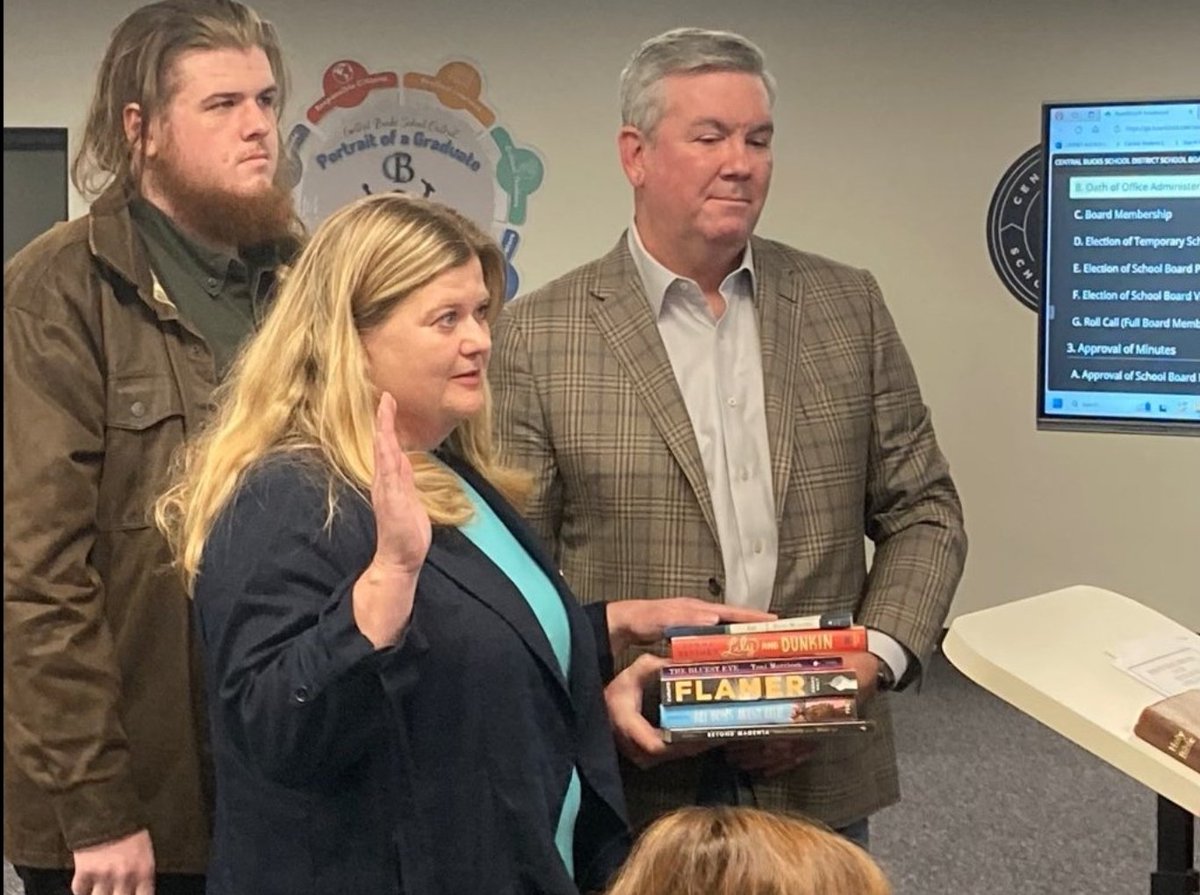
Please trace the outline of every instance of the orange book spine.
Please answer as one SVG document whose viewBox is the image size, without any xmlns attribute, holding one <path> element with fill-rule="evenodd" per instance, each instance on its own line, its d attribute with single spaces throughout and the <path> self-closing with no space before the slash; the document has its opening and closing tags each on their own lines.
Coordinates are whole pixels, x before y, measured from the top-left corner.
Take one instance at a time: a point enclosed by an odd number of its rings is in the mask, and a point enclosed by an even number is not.
<svg viewBox="0 0 1200 895">
<path fill-rule="evenodd" d="M 733 634 L 684 636 L 671 639 L 669 644 L 670 658 L 677 662 L 722 661 L 737 659 L 772 659 L 866 651 L 867 645 L 867 631 L 862 625 L 847 628 L 798 631 L 767 632 L 737 635 Z"/>
</svg>

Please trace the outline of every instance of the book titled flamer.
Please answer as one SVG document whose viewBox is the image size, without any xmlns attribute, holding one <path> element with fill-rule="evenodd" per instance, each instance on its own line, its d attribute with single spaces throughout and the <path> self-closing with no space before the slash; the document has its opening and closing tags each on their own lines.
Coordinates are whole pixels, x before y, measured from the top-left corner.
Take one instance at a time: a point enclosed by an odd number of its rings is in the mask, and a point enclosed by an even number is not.
<svg viewBox="0 0 1200 895">
<path fill-rule="evenodd" d="M 672 705 L 735 702 L 778 699 L 791 699 L 831 695 L 854 695 L 859 687 L 853 670 L 838 671 L 774 673 L 762 674 L 731 674 L 720 676 L 681 678 L 663 678 L 661 682 L 660 701 L 662 705 Z"/>
<path fill-rule="evenodd" d="M 675 637 L 669 641 L 670 658 L 677 662 L 707 662 L 743 659 L 775 659 L 809 655 L 826 655 L 865 651 L 867 647 L 867 631 L 862 625 L 841 629 L 788 631 L 751 634 L 728 634 Z"/>
<path fill-rule="evenodd" d="M 782 631 L 825 629 L 841 629 L 853 626 L 853 614 L 849 612 L 830 612 L 805 616 L 778 619 L 762 622 L 748 622 L 695 626 L 671 626 L 664 629 L 664 638 L 669 639 L 682 636 L 693 636 L 719 634 L 743 634 Z"/>
<path fill-rule="evenodd" d="M 857 718 L 855 697 L 838 697 L 772 700 L 718 705 L 663 705 L 660 709 L 660 726 L 665 729 L 674 730 L 690 728 L 734 727 L 758 726 L 773 724 L 794 724 L 843 720 Z"/>
<path fill-rule="evenodd" d="M 1134 728 L 1135 735 L 1194 770 L 1200 772 L 1200 690 L 1190 689 L 1158 701 L 1143 709 Z"/>
<path fill-rule="evenodd" d="M 663 741 L 669 743 L 723 740 L 760 739 L 778 736 L 819 736 L 824 737 L 841 734 L 855 734 L 871 731 L 874 727 L 874 721 L 857 719 L 822 723 L 782 724 L 734 727 L 698 728 L 673 730 L 667 729 L 660 731 Z"/>
</svg>

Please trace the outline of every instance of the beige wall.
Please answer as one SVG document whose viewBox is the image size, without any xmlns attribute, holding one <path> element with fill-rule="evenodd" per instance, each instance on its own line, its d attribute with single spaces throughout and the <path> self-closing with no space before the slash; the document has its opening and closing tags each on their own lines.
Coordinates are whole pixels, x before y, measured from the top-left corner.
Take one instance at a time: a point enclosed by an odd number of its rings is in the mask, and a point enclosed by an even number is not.
<svg viewBox="0 0 1200 895">
<path fill-rule="evenodd" d="M 539 148 L 547 161 L 546 183 L 533 197 L 519 262 L 525 286 L 534 286 L 610 247 L 629 217 L 628 193 L 615 159 L 615 76 L 640 39 L 681 23 L 736 28 L 762 44 L 779 84 L 776 180 L 759 232 L 875 271 L 914 360 L 964 500 L 973 546 L 954 614 L 1081 582 L 1117 590 L 1200 630 L 1200 441 L 1188 438 L 1035 432 L 1035 315 L 1009 296 L 991 269 L 983 231 L 991 191 L 1008 165 L 1037 141 L 1041 101 L 1195 95 L 1200 89 L 1200 3 L 1195 0 L 1020 0 L 922 0 L 739 0 L 641 0 L 497 2 L 410 0 L 259 0 L 259 8 L 277 23 L 290 53 L 295 91 L 288 124 L 316 97 L 324 66 L 346 56 L 376 67 L 428 69 L 457 54 L 477 60 L 487 77 L 487 97 L 516 137 Z M 112 26 L 138 3 L 113 0 L 4 0 L 4 124 L 78 127 L 98 60 Z"/>
</svg>

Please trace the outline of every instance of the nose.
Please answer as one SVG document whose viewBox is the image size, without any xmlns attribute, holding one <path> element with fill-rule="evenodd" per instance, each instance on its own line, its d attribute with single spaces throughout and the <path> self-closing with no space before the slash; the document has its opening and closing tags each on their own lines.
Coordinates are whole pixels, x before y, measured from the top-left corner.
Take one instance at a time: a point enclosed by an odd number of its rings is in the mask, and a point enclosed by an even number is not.
<svg viewBox="0 0 1200 895">
<path fill-rule="evenodd" d="M 750 176 L 750 151 L 744 138 L 740 136 L 734 136 L 726 141 L 726 154 L 722 171 L 723 176 L 730 179 L 744 179 Z"/>
<path fill-rule="evenodd" d="M 486 354 L 490 352 L 491 344 L 490 327 L 487 321 L 472 317 L 463 333 L 462 354 L 469 356 L 474 356 L 480 354 Z"/>
<path fill-rule="evenodd" d="M 257 98 L 252 98 L 246 105 L 242 118 L 243 137 L 248 140 L 259 139 L 269 133 L 275 124 L 275 109 L 271 106 L 260 103 Z"/>
</svg>

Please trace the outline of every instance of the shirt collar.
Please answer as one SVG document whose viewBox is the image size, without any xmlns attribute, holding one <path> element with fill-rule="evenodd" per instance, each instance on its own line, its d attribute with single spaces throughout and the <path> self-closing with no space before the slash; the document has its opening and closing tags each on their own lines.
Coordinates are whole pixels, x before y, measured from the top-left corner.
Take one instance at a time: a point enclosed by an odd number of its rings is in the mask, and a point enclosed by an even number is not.
<svg viewBox="0 0 1200 895">
<path fill-rule="evenodd" d="M 630 223 L 627 233 L 628 247 L 640 277 L 653 313 L 656 319 L 660 316 L 664 300 L 670 287 L 678 280 L 690 283 L 699 288 L 695 281 L 672 272 L 649 253 L 642 243 L 635 220 Z M 728 300 L 730 294 L 726 287 L 743 274 L 748 277 L 749 287 L 746 294 L 753 295 L 755 290 L 755 279 L 751 244 L 747 242 L 740 264 L 722 281 L 721 290 Z"/>
<path fill-rule="evenodd" d="M 130 205 L 131 215 L 146 237 L 155 242 L 196 278 L 209 296 L 215 299 L 224 291 L 227 279 L 235 273 L 246 279 L 246 265 L 241 258 L 208 247 L 192 239 L 181 230 L 169 216 L 151 202 L 142 198 L 135 198 Z M 256 266 L 270 266 L 270 259 L 254 259 Z M 272 247 L 269 254 L 275 254 Z"/>
</svg>

